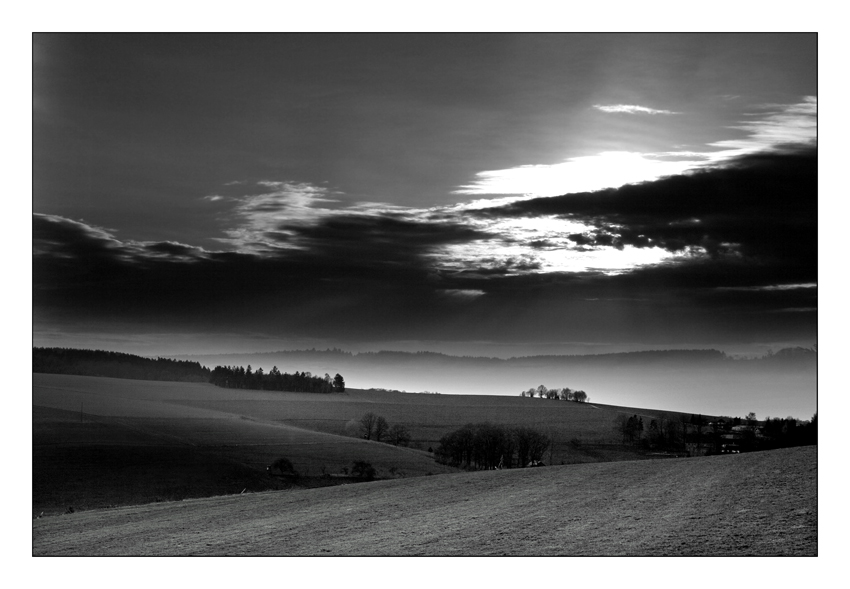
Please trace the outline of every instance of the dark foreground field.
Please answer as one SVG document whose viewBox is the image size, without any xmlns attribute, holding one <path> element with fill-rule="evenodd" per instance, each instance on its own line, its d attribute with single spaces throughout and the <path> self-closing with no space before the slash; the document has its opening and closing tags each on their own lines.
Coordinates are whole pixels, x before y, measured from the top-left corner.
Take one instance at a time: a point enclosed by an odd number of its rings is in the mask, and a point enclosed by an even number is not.
<svg viewBox="0 0 850 589">
<path fill-rule="evenodd" d="M 266 492 L 82 512 L 33 520 L 33 555 L 542 555 L 818 555 L 817 447 L 804 447 L 746 454 L 701 458 L 580 464 L 533 469 L 489 471 L 403 479 L 299 491 Z"/>
</svg>

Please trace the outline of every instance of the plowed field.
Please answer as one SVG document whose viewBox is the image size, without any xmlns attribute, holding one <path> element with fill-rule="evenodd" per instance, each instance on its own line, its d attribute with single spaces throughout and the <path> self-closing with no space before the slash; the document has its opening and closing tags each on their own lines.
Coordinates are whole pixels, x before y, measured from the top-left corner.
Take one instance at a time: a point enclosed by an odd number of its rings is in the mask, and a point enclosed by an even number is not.
<svg viewBox="0 0 850 589">
<path fill-rule="evenodd" d="M 698 458 L 567 465 L 533 469 L 491 471 L 394 480 L 299 491 L 278 491 L 82 512 L 33 520 L 33 554 L 38 555 L 648 555 L 818 555 L 817 447 L 806 447 L 745 454 Z"/>
</svg>

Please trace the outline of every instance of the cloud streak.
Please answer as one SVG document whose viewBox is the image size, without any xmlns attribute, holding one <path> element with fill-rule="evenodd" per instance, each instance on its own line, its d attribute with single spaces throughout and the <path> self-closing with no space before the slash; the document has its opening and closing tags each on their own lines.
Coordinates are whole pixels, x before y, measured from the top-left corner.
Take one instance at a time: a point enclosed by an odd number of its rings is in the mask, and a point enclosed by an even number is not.
<svg viewBox="0 0 850 589">
<path fill-rule="evenodd" d="M 617 104 L 619 105 L 593 105 L 593 108 L 608 113 L 638 114 L 661 115 L 676 115 L 681 113 L 668 110 L 656 109 L 635 105 Z"/>
<path fill-rule="evenodd" d="M 759 105 L 748 117 L 729 128 L 746 132 L 747 136 L 743 138 L 718 141 L 708 145 L 719 150 L 709 153 L 710 160 L 715 163 L 749 154 L 767 151 L 780 151 L 797 148 L 801 145 L 811 147 L 816 146 L 817 136 L 817 97 L 807 95 L 801 102 L 793 104 L 775 104 Z"/>
</svg>

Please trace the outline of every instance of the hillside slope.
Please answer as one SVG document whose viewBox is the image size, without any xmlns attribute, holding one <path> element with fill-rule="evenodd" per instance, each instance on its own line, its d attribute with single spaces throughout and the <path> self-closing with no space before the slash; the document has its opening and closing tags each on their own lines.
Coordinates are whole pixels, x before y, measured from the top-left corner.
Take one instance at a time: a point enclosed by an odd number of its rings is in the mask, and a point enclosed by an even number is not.
<svg viewBox="0 0 850 589">
<path fill-rule="evenodd" d="M 570 465 L 545 468 L 465 473 L 290 492 L 272 492 L 84 512 L 33 520 L 33 555 L 817 555 L 817 447 L 804 447 L 746 454 L 687 459 Z"/>
<path fill-rule="evenodd" d="M 326 417 L 336 411 L 344 422 L 362 414 L 359 405 L 346 409 L 351 404 L 345 395 L 286 394 L 254 391 L 252 396 L 206 384 L 145 381 L 34 373 L 32 402 L 33 492 L 33 515 L 133 504 L 272 489 L 290 486 L 267 476 L 266 466 L 282 455 L 289 458 L 303 477 L 297 484 L 312 486 L 323 472 L 337 473 L 357 460 L 368 460 L 378 471 L 380 477 L 437 474 L 456 470 L 436 463 L 428 452 L 302 428 L 303 422 L 285 423 L 281 417 L 300 409 Z"/>
</svg>

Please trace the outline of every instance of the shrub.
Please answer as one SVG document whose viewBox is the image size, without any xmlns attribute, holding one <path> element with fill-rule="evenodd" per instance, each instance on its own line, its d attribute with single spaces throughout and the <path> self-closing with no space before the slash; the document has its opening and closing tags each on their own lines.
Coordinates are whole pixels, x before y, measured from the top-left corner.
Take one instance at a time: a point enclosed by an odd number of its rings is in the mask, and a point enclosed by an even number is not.
<svg viewBox="0 0 850 589">
<path fill-rule="evenodd" d="M 290 460 L 284 457 L 282 457 L 275 460 L 272 464 L 267 467 L 267 471 L 270 476 L 274 476 L 273 470 L 278 470 L 280 475 L 289 476 L 296 476 L 298 474 Z"/>
<path fill-rule="evenodd" d="M 369 462 L 359 460 L 354 462 L 351 472 L 352 475 L 369 481 L 374 480 L 376 473 L 376 471 Z"/>
</svg>

